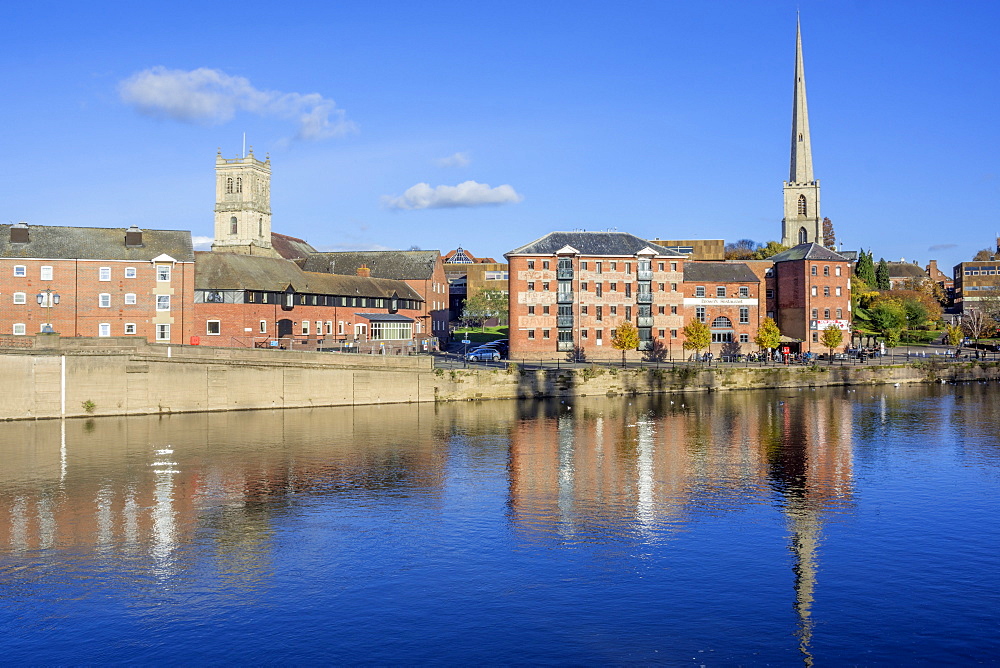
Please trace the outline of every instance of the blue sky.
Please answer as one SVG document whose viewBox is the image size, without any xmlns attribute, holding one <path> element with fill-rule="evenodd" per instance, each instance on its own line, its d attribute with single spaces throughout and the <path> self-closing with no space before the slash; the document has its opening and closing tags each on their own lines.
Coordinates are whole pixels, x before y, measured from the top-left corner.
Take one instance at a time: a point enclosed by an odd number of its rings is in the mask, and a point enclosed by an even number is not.
<svg viewBox="0 0 1000 668">
<path fill-rule="evenodd" d="M 35 224 L 189 229 L 198 237 L 212 235 L 215 153 L 237 157 L 244 133 L 258 156 L 271 155 L 273 230 L 307 239 L 319 249 L 396 248 L 453 249 L 497 257 L 552 230 L 615 228 L 649 238 L 750 238 L 760 242 L 780 238 L 782 180 L 787 179 L 796 6 L 801 10 L 815 172 L 822 185 L 822 209 L 847 249 L 862 246 L 887 259 L 936 260 L 946 268 L 991 245 L 1000 227 L 996 64 L 1000 2 L 734 1 L 711 2 L 581 2 L 67 3 L 14 3 L 5 7 L 4 102 L 0 107 L 2 220 Z"/>
</svg>

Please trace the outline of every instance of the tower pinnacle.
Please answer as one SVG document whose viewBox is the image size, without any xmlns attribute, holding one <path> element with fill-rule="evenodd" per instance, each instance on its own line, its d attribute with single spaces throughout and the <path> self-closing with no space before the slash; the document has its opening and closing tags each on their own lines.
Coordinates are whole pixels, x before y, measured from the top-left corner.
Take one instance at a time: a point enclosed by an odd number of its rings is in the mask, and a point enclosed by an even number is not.
<svg viewBox="0 0 1000 668">
<path fill-rule="evenodd" d="M 805 79 L 802 50 L 801 27 L 797 18 L 796 52 L 794 80 L 790 171 L 789 182 L 804 183 L 813 181 L 813 173 Z"/>
</svg>

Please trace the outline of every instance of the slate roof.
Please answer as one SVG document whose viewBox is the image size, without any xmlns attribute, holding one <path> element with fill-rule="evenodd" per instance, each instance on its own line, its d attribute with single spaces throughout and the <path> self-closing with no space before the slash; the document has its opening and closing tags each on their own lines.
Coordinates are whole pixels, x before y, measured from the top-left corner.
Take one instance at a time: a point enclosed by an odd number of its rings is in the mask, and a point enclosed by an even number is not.
<svg viewBox="0 0 1000 668">
<path fill-rule="evenodd" d="M 761 279 L 744 263 L 691 261 L 684 264 L 683 273 L 685 282 L 741 283 L 759 283 Z"/>
<path fill-rule="evenodd" d="M 802 260 L 830 261 L 847 262 L 847 258 L 825 247 L 814 243 L 811 242 L 798 245 L 788 250 L 773 256 L 768 259 L 775 263 L 787 261 Z"/>
<path fill-rule="evenodd" d="M 599 231 L 574 231 L 572 232 L 552 232 L 530 243 L 508 252 L 505 257 L 513 255 L 551 255 L 566 246 L 571 246 L 584 255 L 609 256 L 630 256 L 647 247 L 655 251 L 660 256 L 683 258 L 687 256 L 628 233 Z"/>
<path fill-rule="evenodd" d="M 299 263 L 305 271 L 345 275 L 356 275 L 360 265 L 367 265 L 371 271 L 371 277 L 401 280 L 428 280 L 432 278 L 440 252 L 435 250 L 422 251 L 367 251 L 323 252 L 313 253 Z"/>
<path fill-rule="evenodd" d="M 263 256 L 252 256 L 229 253 L 196 252 L 195 289 L 206 290 L 236 290 L 283 291 L 290 285 L 299 293 L 346 296 L 389 297 L 395 292 L 400 298 L 423 301 L 422 297 L 404 281 L 353 276 L 345 276 L 303 271 L 297 264 L 283 259 Z"/>
<path fill-rule="evenodd" d="M 272 232 L 271 237 L 271 246 L 279 255 L 287 260 L 296 260 L 307 257 L 308 255 L 317 252 L 307 241 L 290 236 Z"/>
<path fill-rule="evenodd" d="M 28 225 L 28 243 L 10 243 L 10 224 L 2 224 L 0 228 L 0 258 L 76 259 L 115 260 L 141 262 L 150 260 L 164 254 L 180 262 L 191 262 L 195 259 L 190 231 L 142 229 L 142 245 L 137 247 L 125 247 L 126 228 L 107 228 Z"/>
</svg>

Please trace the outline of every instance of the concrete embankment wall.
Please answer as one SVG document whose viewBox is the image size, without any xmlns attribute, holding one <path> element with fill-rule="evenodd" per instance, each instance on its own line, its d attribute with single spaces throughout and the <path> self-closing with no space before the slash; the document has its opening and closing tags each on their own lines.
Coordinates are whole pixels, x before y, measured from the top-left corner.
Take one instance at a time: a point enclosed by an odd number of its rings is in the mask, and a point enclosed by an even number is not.
<svg viewBox="0 0 1000 668">
<path fill-rule="evenodd" d="M 948 363 L 931 361 L 902 365 L 755 367 L 688 367 L 640 369 L 593 367 L 555 370 L 487 369 L 434 369 L 430 357 L 403 357 L 155 345 L 128 339 L 41 339 L 33 348 L 0 351 L 0 374 L 5 386 L 0 394 L 0 419 L 27 419 L 401 403 L 716 391 L 781 387 L 1000 380 L 1000 364 L 993 362 Z"/>
</svg>

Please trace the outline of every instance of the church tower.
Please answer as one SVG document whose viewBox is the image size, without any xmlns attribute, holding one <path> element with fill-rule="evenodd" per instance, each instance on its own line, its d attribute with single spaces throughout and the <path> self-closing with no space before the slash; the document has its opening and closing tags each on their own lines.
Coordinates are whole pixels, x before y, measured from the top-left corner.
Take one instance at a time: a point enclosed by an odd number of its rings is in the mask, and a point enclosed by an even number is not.
<svg viewBox="0 0 1000 668">
<path fill-rule="evenodd" d="M 784 217 L 782 223 L 782 244 L 789 247 L 808 242 L 824 245 L 820 208 L 820 182 L 814 179 L 812 161 L 800 23 L 797 18 L 796 55 L 794 79 L 790 169 L 789 181 L 784 182 Z"/>
<path fill-rule="evenodd" d="M 219 150 L 216 160 L 216 197 L 213 251 L 255 255 L 277 256 L 271 247 L 270 166 L 269 156 L 262 162 L 254 158 L 252 146 L 247 156 L 234 159 L 224 159 Z"/>
</svg>

